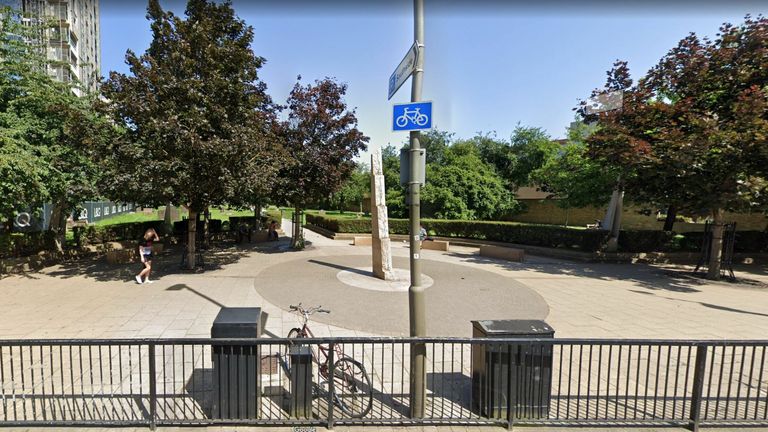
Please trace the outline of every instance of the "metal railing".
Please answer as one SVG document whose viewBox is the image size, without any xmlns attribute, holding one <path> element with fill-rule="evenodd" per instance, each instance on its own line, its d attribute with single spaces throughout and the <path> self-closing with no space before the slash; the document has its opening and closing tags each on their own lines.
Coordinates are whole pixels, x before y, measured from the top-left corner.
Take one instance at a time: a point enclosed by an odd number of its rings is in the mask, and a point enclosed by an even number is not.
<svg viewBox="0 0 768 432">
<path fill-rule="evenodd" d="M 136 425 L 247 424 L 417 424 L 496 424 L 504 426 L 539 424 L 686 425 L 695 430 L 701 425 L 768 425 L 768 341 L 693 341 L 665 340 L 405 338 L 301 338 L 300 344 L 338 346 L 343 355 L 361 362 L 368 376 L 371 407 L 361 419 L 346 415 L 335 396 L 340 389 L 320 378 L 317 363 L 312 367 L 311 414 L 304 418 L 292 418 L 288 346 L 300 342 L 290 339 L 0 340 L 0 425 Z M 410 417 L 410 351 L 413 343 L 427 344 L 427 400 L 423 419 Z M 329 376 L 335 377 L 331 361 Z"/>
</svg>

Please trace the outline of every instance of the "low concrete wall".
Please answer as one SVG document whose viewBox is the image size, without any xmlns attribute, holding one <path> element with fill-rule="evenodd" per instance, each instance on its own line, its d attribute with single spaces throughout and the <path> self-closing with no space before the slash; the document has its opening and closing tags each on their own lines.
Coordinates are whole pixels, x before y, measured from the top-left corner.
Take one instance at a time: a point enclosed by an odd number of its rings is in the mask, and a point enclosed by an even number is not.
<svg viewBox="0 0 768 432">
<path fill-rule="evenodd" d="M 421 242 L 421 249 L 431 250 L 444 251 L 449 251 L 449 242 L 440 240 L 426 240 Z"/>
<path fill-rule="evenodd" d="M 137 255 L 134 250 L 130 249 L 120 249 L 118 250 L 108 250 L 105 255 L 106 261 L 110 264 L 126 264 L 131 263 L 137 261 Z"/>
<path fill-rule="evenodd" d="M 355 236 L 353 239 L 353 245 L 358 246 L 372 246 L 372 237 L 359 236 Z"/>
<path fill-rule="evenodd" d="M 481 256 L 496 258 L 512 261 L 523 262 L 525 257 L 525 251 L 521 249 L 500 246 L 488 245 L 482 245 L 479 252 Z"/>
</svg>

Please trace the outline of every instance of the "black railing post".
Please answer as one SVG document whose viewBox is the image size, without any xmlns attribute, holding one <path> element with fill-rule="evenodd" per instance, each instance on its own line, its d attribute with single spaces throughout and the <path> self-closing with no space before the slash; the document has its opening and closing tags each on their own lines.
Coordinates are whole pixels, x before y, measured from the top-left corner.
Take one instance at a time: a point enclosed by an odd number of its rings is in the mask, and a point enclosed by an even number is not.
<svg viewBox="0 0 768 432">
<path fill-rule="evenodd" d="M 155 344 L 152 343 L 148 345 L 149 351 L 149 370 L 150 400 L 150 429 L 155 430 L 156 429 L 157 407 L 157 394 L 156 375 L 155 352 Z"/>
<path fill-rule="evenodd" d="M 694 373 L 690 412 L 690 419 L 689 428 L 694 432 L 698 432 L 702 415 L 701 416 L 701 411 L 707 355 L 707 345 L 699 345 L 697 347 L 695 368 Z"/>
<path fill-rule="evenodd" d="M 327 427 L 329 429 L 333 429 L 334 421 L 333 413 L 334 409 L 334 396 L 335 392 L 334 373 L 334 359 L 335 345 L 332 341 L 328 346 L 328 354 L 327 358 L 328 364 L 328 390 L 329 388 L 327 399 L 328 408 Z M 320 353 L 320 348 L 318 344 L 317 352 Z"/>
<path fill-rule="evenodd" d="M 513 395 L 517 395 L 517 389 L 512 390 L 512 376 L 513 368 L 512 345 L 508 343 L 507 348 L 508 353 L 507 370 L 506 396 L 507 422 L 507 429 L 512 430 L 514 426 L 514 420 L 515 418 L 513 410 L 515 408 L 512 403 Z M 501 363 L 499 369 L 503 368 L 503 363 Z M 501 383 L 498 384 L 501 388 Z M 515 384 L 519 384 L 517 381 Z"/>
</svg>

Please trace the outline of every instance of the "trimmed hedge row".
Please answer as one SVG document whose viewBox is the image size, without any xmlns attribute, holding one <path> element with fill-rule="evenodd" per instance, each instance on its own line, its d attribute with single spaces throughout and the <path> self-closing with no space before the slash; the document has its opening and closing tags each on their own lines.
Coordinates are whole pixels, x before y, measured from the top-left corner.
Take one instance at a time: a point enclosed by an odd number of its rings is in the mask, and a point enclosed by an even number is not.
<svg viewBox="0 0 768 432">
<path fill-rule="evenodd" d="M 148 228 L 153 228 L 160 234 L 172 234 L 166 231 L 164 221 L 160 220 L 99 226 L 74 227 L 75 238 L 78 244 L 97 244 L 111 241 L 138 240 Z M 231 226 L 235 226 L 241 222 L 254 226 L 255 216 L 247 217 L 230 217 L 230 224 L 217 219 L 209 219 L 209 233 L 216 233 L 228 230 Z M 275 220 L 280 228 L 281 220 L 280 211 L 267 211 L 267 216 L 261 216 L 262 227 L 265 227 L 269 220 Z M 178 234 L 185 232 L 187 225 L 187 220 L 174 222 L 173 233 Z M 200 221 L 197 228 L 199 233 L 203 233 L 203 222 Z"/>
<path fill-rule="evenodd" d="M 508 222 L 436 220 L 424 219 L 421 224 L 432 234 L 438 236 L 497 241 L 536 246 L 576 249 L 587 252 L 594 252 L 602 249 L 608 236 L 608 231 L 576 229 L 547 225 L 524 224 Z M 700 250 L 704 235 L 703 231 L 679 234 L 660 231 L 629 230 L 621 232 L 619 238 L 619 250 L 623 252 L 696 252 Z M 325 229 L 338 233 L 371 233 L 371 220 L 323 218 L 323 216 L 307 214 L 307 222 Z M 768 252 L 768 232 L 756 231 L 737 231 L 734 252 Z M 405 219 L 389 219 L 390 234 L 408 234 L 409 222 Z"/>
<path fill-rule="evenodd" d="M 86 226 L 74 227 L 73 230 L 76 242 L 81 245 L 96 244 L 113 241 L 132 240 L 139 240 L 149 228 L 153 228 L 160 234 L 168 234 L 163 220 L 156 220 L 154 221 L 148 221 L 118 224 L 101 226 L 90 225 Z"/>
<path fill-rule="evenodd" d="M 432 234 L 436 236 L 486 240 L 547 247 L 573 249 L 589 252 L 593 252 L 599 250 L 605 242 L 608 232 L 601 230 L 587 230 L 545 225 L 524 224 L 509 222 L 444 220 L 423 219 L 422 226 Z M 337 219 L 326 218 L 321 216 L 307 214 L 307 222 L 312 224 L 335 232 L 354 233 L 371 233 L 371 220 Z M 409 226 L 409 221 L 405 219 L 389 219 L 390 234 L 408 234 Z"/>
<path fill-rule="evenodd" d="M 0 258 L 9 258 L 31 255 L 46 249 L 47 245 L 51 244 L 53 237 L 51 233 L 47 231 L 41 232 L 17 233 L 6 233 L 0 234 Z"/>
<path fill-rule="evenodd" d="M 621 251 L 632 252 L 673 252 L 677 251 L 686 252 L 700 252 L 704 239 L 704 231 L 677 234 L 673 232 L 653 231 L 632 231 L 622 231 L 619 238 L 619 247 Z M 734 252 L 768 252 L 768 232 L 760 231 L 737 231 L 734 247 Z"/>
</svg>

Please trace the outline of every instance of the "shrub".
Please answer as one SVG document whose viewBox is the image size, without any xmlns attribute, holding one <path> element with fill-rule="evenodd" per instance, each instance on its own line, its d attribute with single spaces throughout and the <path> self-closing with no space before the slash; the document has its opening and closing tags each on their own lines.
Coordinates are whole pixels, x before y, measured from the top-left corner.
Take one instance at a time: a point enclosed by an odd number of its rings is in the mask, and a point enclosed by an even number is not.
<svg viewBox="0 0 768 432">
<path fill-rule="evenodd" d="M 422 226 L 435 236 L 497 241 L 535 246 L 575 249 L 588 252 L 599 251 L 607 241 L 608 231 L 576 229 L 556 226 L 505 222 L 422 219 Z M 677 251 L 696 252 L 701 249 L 704 232 L 694 232 L 679 234 L 660 231 L 642 230 L 624 230 L 619 235 L 619 250 L 623 252 L 672 252 Z M 339 219 L 307 214 L 307 223 L 338 233 L 371 233 L 371 220 Z M 734 252 L 768 252 L 768 232 L 754 231 L 737 231 Z M 406 219 L 389 219 L 389 229 L 391 234 L 408 234 L 410 222 Z"/>
<path fill-rule="evenodd" d="M 423 227 L 437 236 L 497 241 L 547 247 L 556 247 L 581 250 L 591 252 L 599 250 L 604 243 L 607 235 L 607 231 L 597 230 L 586 230 L 544 225 L 525 224 L 509 222 L 472 221 L 454 220 L 443 220 L 423 219 L 422 223 Z M 307 214 L 307 222 L 322 228 L 339 233 L 371 233 L 371 220 L 338 219 L 326 218 L 322 216 Z M 410 222 L 406 219 L 389 219 L 389 231 L 393 234 L 408 234 Z"/>
<path fill-rule="evenodd" d="M 185 233 L 188 227 L 188 220 L 186 219 L 181 221 L 177 221 L 173 223 L 173 235 L 181 235 Z M 222 231 L 222 221 L 218 219 L 209 219 L 209 233 L 217 233 Z M 204 232 L 204 222 L 205 221 L 201 220 L 197 222 L 196 232 L 200 233 Z"/>
<path fill-rule="evenodd" d="M 76 242 L 81 245 L 92 244 L 97 244 L 112 241 L 137 240 L 141 238 L 148 228 L 153 228 L 160 234 L 167 234 L 164 221 L 160 220 L 149 221 L 109 225 L 101 226 L 91 225 L 83 227 L 73 227 Z"/>
<path fill-rule="evenodd" d="M 0 258 L 7 258 L 31 255 L 46 249 L 52 240 L 52 235 L 47 231 L 41 232 L 15 233 L 6 233 L 0 234 Z"/>
<path fill-rule="evenodd" d="M 704 240 L 704 231 L 682 233 L 678 234 L 660 231 L 639 231 L 631 230 L 621 232 L 619 239 L 619 246 L 621 251 L 632 252 L 671 252 L 675 251 L 694 252 L 700 251 Z M 768 252 L 768 233 L 759 231 L 736 231 L 734 252 Z"/>
</svg>

